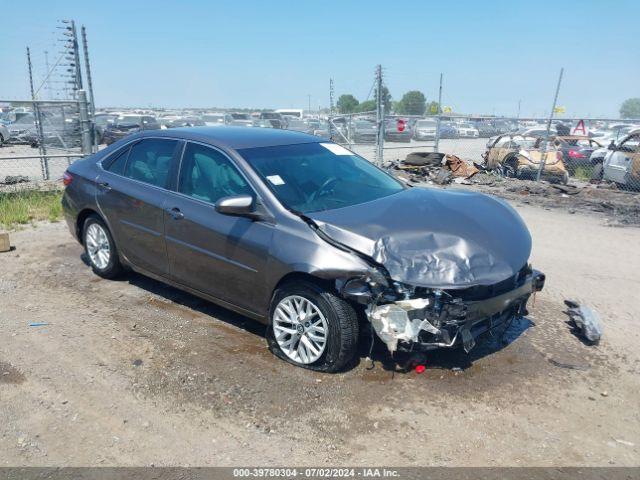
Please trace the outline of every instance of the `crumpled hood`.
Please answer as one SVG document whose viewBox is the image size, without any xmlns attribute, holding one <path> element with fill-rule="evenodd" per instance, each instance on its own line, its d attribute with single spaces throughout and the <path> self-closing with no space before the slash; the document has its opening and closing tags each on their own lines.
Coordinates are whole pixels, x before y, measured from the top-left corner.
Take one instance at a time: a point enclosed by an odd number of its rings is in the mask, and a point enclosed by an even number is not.
<svg viewBox="0 0 640 480">
<path fill-rule="evenodd" d="M 528 261 L 531 250 L 531 237 L 521 217 L 506 203 L 493 197 L 476 193 L 415 187 L 371 202 L 333 210 L 308 214 L 329 237 L 374 259 L 388 270 L 393 280 L 416 286 L 449 289 L 458 289 L 478 285 L 492 285 L 515 275 Z"/>
</svg>

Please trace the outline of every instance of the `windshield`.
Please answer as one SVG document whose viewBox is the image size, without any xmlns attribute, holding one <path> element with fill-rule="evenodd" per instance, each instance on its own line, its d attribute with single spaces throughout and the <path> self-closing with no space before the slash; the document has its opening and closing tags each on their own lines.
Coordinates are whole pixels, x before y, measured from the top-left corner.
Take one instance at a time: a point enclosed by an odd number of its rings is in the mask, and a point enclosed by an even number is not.
<svg viewBox="0 0 640 480">
<path fill-rule="evenodd" d="M 309 143 L 302 144 L 242 149 L 238 151 L 262 178 L 265 183 L 284 206 L 297 212 L 306 213 L 334 209 L 367 202 L 393 194 L 403 190 L 402 184 L 367 161 L 338 145 L 331 143 Z"/>
<path fill-rule="evenodd" d="M 426 120 L 428 121 L 418 121 L 416 125 L 418 127 L 436 127 L 436 122 Z"/>
</svg>

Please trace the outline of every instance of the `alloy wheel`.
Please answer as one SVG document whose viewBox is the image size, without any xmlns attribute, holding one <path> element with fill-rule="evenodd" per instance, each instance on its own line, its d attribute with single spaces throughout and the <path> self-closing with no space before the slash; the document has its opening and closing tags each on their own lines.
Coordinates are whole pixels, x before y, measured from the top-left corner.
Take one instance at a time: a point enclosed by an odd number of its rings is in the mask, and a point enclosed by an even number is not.
<svg viewBox="0 0 640 480">
<path fill-rule="evenodd" d="M 275 339 L 283 353 L 290 359 L 301 364 L 310 364 L 316 362 L 322 355 L 325 350 L 327 342 L 328 327 L 326 319 L 318 307 L 307 298 L 293 294 L 282 299 L 275 308 L 273 316 L 272 326 Z"/>
<path fill-rule="evenodd" d="M 85 241 L 87 246 L 87 251 L 91 261 L 98 269 L 103 270 L 108 266 L 111 255 L 111 248 L 108 236 L 102 226 L 96 223 L 92 223 L 87 229 L 85 237 Z"/>
</svg>

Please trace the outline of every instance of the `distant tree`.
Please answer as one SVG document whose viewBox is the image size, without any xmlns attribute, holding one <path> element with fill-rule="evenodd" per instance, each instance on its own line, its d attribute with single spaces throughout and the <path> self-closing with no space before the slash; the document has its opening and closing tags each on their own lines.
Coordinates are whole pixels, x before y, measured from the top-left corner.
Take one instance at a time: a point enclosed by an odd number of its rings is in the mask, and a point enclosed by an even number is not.
<svg viewBox="0 0 640 480">
<path fill-rule="evenodd" d="M 351 94 L 344 94 L 339 97 L 337 102 L 337 106 L 339 113 L 353 113 L 359 105 L 359 101 Z"/>
<path fill-rule="evenodd" d="M 419 91 L 409 91 L 403 95 L 402 99 L 398 103 L 398 113 L 408 115 L 424 115 L 426 108 L 426 99 L 423 93 Z"/>
<path fill-rule="evenodd" d="M 368 112 L 375 111 L 376 109 L 376 101 L 374 100 L 367 100 L 365 101 L 360 103 L 357 107 L 355 111 L 358 112 Z"/>
<path fill-rule="evenodd" d="M 621 118 L 640 118 L 640 98 L 629 98 L 623 102 L 620 108 L 620 114 Z"/>
<path fill-rule="evenodd" d="M 393 104 L 391 95 L 387 87 L 383 85 L 381 89 L 382 96 L 382 100 L 384 107 L 385 114 L 391 113 L 392 111 Z M 374 99 L 378 97 L 374 96 Z M 374 109 L 375 111 L 375 106 Z"/>
</svg>

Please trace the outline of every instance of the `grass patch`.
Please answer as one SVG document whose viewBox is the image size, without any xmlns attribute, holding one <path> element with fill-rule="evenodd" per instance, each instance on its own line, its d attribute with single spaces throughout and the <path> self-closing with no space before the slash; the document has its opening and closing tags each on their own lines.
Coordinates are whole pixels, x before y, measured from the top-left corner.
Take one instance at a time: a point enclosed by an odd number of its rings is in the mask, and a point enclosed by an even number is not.
<svg viewBox="0 0 640 480">
<path fill-rule="evenodd" d="M 21 225 L 32 223 L 37 221 L 48 220 L 54 222 L 60 220 L 63 214 L 61 203 L 62 191 L 21 191 L 19 192 L 0 193 L 0 227 L 8 229 Z"/>
<path fill-rule="evenodd" d="M 591 166 L 579 166 L 575 168 L 574 177 L 576 178 L 585 181 L 590 181 L 593 171 L 593 167 Z"/>
</svg>

